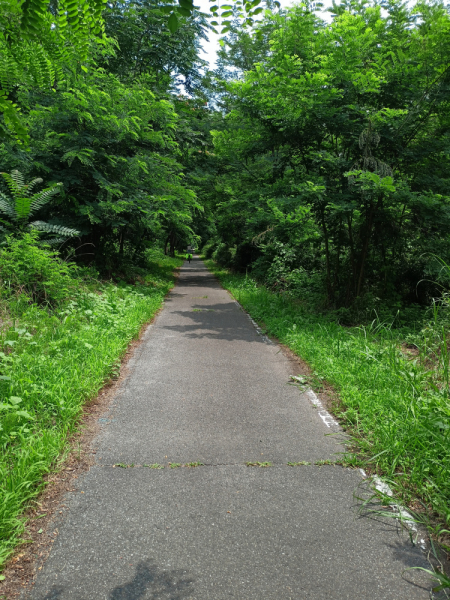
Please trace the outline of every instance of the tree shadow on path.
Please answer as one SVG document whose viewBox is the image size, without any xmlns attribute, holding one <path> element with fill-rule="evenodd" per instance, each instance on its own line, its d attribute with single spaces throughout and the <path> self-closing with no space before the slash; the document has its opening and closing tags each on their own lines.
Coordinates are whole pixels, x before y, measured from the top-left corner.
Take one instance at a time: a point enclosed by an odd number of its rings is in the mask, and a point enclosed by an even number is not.
<svg viewBox="0 0 450 600">
<path fill-rule="evenodd" d="M 161 599 L 168 600 L 181 600 L 193 595 L 193 579 L 186 577 L 186 572 L 181 570 L 161 571 L 151 560 L 141 562 L 137 565 L 136 572 L 133 579 L 129 582 L 116 587 L 108 596 L 109 600 L 151 600 Z"/>
<path fill-rule="evenodd" d="M 116 586 L 108 595 L 108 600 L 187 600 L 193 597 L 194 590 L 193 583 L 193 579 L 188 577 L 186 571 L 180 570 L 160 570 L 150 559 L 139 563 L 136 568 L 135 574 L 132 580 L 121 585 Z M 41 600 L 63 600 L 66 596 L 65 591 L 71 591 L 59 585 L 55 585 Z M 99 597 L 94 592 L 94 595 L 89 594 L 88 599 Z"/>
</svg>

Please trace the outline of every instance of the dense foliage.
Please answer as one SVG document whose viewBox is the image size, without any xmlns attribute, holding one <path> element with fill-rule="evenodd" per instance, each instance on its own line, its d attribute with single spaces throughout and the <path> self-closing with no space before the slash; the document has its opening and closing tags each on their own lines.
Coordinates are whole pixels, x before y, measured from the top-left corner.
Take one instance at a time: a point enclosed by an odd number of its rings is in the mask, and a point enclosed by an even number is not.
<svg viewBox="0 0 450 600">
<path fill-rule="evenodd" d="M 222 127 L 212 132 L 215 157 L 219 162 L 214 178 L 215 192 L 209 200 L 217 232 L 208 249 L 221 261 L 238 269 L 251 268 L 255 276 L 275 289 L 290 289 L 298 298 L 314 292 L 314 305 L 347 307 L 357 302 L 375 306 L 379 298 L 388 299 L 392 307 L 427 302 L 436 290 L 423 279 L 437 279 L 436 264 L 429 255 L 435 254 L 448 261 L 450 250 L 448 233 L 450 221 L 449 154 L 450 19 L 447 9 L 439 2 L 420 2 L 413 6 L 390 0 L 377 4 L 350 0 L 334 7 L 331 23 L 318 16 L 305 3 L 278 15 L 268 13 L 252 36 L 236 28 L 221 54 L 220 73 L 224 81 L 217 94 L 226 114 Z"/>
<path fill-rule="evenodd" d="M 192 190 L 185 184 L 179 137 L 189 133 L 189 124 L 181 120 L 175 108 L 181 84 L 188 91 L 198 87 L 201 76 L 200 40 L 207 27 L 204 17 L 196 13 L 184 19 L 176 33 L 171 36 L 163 13 L 155 2 L 141 0 L 131 3 L 114 3 L 105 8 L 103 26 L 92 31 L 78 28 L 72 45 L 61 32 L 60 13 L 50 10 L 47 20 L 56 19 L 54 27 L 49 27 L 50 45 L 56 57 L 53 64 L 49 53 L 44 62 L 50 70 L 48 78 L 20 78 L 20 84 L 7 72 L 1 82 L 4 92 L 14 99 L 24 133 L 22 138 L 8 120 L 8 112 L 3 112 L 4 137 L 0 149 L 1 170 L 5 172 L 20 171 L 25 181 L 40 177 L 50 189 L 58 183 L 60 192 L 51 203 L 39 207 L 37 220 L 55 228 L 65 227 L 78 232 L 77 238 L 64 246 L 65 252 L 79 257 L 82 262 L 93 262 L 105 273 L 112 274 L 112 264 L 127 272 L 129 264 L 144 260 L 146 249 L 156 244 L 167 243 L 173 255 L 176 243 L 183 245 L 195 236 L 192 226 L 193 216 L 202 210 Z M 14 44 L 30 44 L 19 23 Z M 34 73 L 32 65 L 23 55 L 24 69 Z M 82 42 L 89 45 L 81 56 L 78 46 Z M 32 43 L 44 45 L 45 36 Z M 5 181 L 1 191 L 8 193 Z"/>
</svg>

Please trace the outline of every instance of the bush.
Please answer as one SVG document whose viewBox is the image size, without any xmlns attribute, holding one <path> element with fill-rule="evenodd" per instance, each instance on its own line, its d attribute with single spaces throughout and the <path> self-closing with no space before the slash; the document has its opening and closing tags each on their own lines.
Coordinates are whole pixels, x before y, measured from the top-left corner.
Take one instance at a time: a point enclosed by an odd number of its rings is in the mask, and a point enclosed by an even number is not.
<svg viewBox="0 0 450 600">
<path fill-rule="evenodd" d="M 212 256 L 218 245 L 218 244 L 217 240 L 211 239 L 203 246 L 202 250 L 202 254 L 208 259 L 212 258 Z"/>
<path fill-rule="evenodd" d="M 231 249 L 227 247 L 226 243 L 220 243 L 215 250 L 212 255 L 213 260 L 220 264 L 224 266 L 228 266 L 231 264 L 233 257 L 235 253 L 235 248 Z"/>
<path fill-rule="evenodd" d="M 52 250 L 47 246 L 38 245 L 37 233 L 28 233 L 18 238 L 8 238 L 6 247 L 0 250 L 0 279 L 3 285 L 3 293 L 9 295 L 26 295 L 32 303 L 54 305 L 67 298 L 69 290 L 74 287 L 73 275 L 78 267 L 61 261 L 57 251 Z"/>
</svg>

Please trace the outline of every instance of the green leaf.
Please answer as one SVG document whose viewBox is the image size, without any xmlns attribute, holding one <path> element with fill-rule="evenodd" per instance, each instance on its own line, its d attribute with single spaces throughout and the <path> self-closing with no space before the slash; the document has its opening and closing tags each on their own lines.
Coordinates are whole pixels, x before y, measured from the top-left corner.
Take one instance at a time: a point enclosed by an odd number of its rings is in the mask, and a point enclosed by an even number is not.
<svg viewBox="0 0 450 600">
<path fill-rule="evenodd" d="M 189 11 L 189 14 L 191 14 L 193 10 L 193 3 L 189 0 L 178 0 L 180 6 L 185 9 Z"/>
<path fill-rule="evenodd" d="M 168 27 L 171 33 L 175 33 L 178 29 L 179 27 L 179 22 L 177 17 L 175 13 L 173 11 L 168 20 Z"/>
</svg>

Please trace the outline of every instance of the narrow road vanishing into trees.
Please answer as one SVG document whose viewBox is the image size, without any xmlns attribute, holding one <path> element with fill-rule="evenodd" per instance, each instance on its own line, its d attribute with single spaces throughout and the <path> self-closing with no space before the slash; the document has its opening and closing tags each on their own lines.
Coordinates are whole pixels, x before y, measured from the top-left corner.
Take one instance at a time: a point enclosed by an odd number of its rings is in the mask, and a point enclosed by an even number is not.
<svg viewBox="0 0 450 600">
<path fill-rule="evenodd" d="M 287 466 L 288 462 L 335 460 L 342 449 L 338 437 L 332 435 L 306 394 L 287 384 L 294 366 L 278 347 L 259 335 L 252 322 L 197 258 L 182 268 L 179 281 L 154 324 L 149 327 L 130 364 L 130 370 L 108 412 L 109 421 L 96 441 L 97 464 L 77 480 L 77 490 L 65 496 L 69 509 L 51 553 L 30 596 L 34 600 L 148 600 L 152 599 L 327 600 L 396 600 L 429 599 L 431 584 L 426 574 L 408 567 L 427 565 L 421 551 L 411 545 L 408 534 L 398 530 L 395 519 L 385 521 L 360 515 L 354 493 L 364 487 L 360 471 L 334 466 Z M 274 465 L 266 468 L 245 466 L 247 462 L 269 462 Z M 199 463 L 204 466 L 174 468 L 174 464 Z M 113 468 L 118 462 L 133 468 Z M 144 467 L 157 463 L 165 469 Z"/>
</svg>

